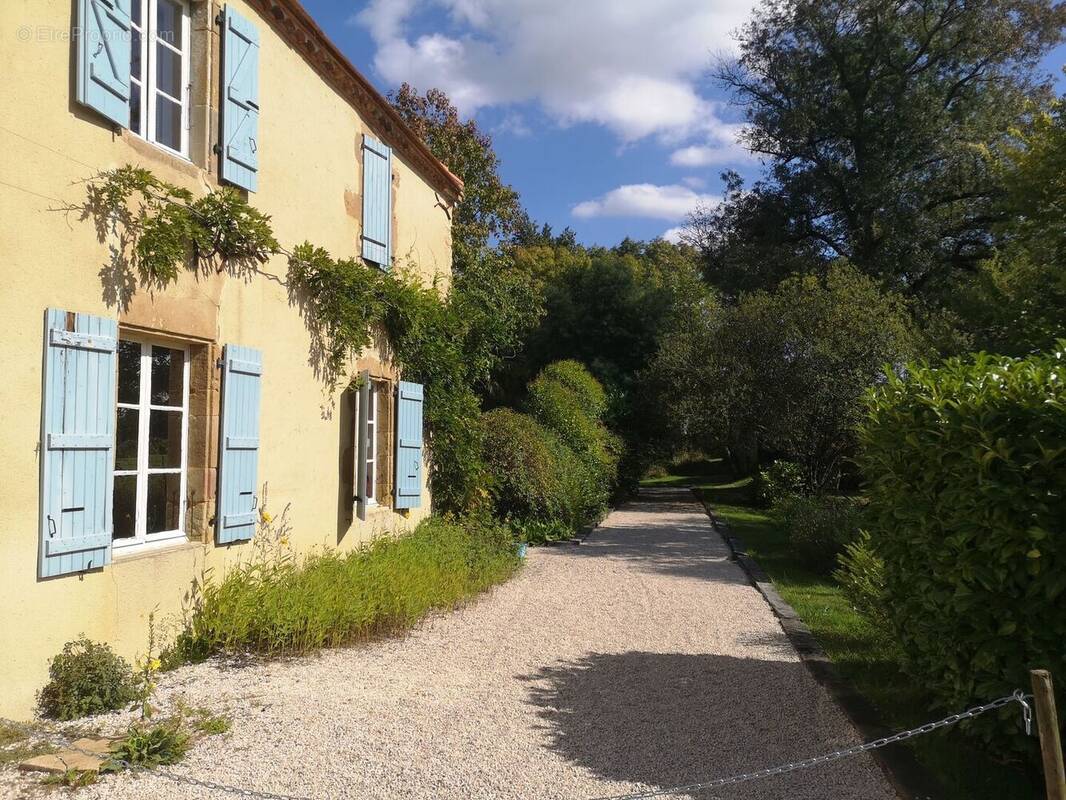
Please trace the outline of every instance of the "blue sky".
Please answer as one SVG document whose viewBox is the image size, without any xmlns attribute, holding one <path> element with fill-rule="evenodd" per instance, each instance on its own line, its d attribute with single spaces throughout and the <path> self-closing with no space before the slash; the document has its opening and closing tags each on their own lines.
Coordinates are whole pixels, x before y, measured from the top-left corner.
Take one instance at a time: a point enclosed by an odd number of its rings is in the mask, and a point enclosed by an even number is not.
<svg viewBox="0 0 1066 800">
<path fill-rule="evenodd" d="M 352 62 L 384 93 L 406 79 L 422 91 L 435 85 L 447 91 L 462 112 L 492 134 L 505 180 L 517 188 L 532 217 L 559 230 L 572 226 L 583 243 L 613 245 L 626 236 L 648 240 L 677 228 L 694 205 L 713 203 L 721 191 L 720 172 L 730 167 L 751 178 L 760 168 L 734 141 L 742 115 L 706 74 L 714 60 L 733 53 L 732 32 L 744 21 L 754 3 L 747 0 L 504 0 L 304 0 L 304 5 Z M 1043 69 L 1060 77 L 1066 52 L 1063 45 L 1046 58 Z"/>
</svg>

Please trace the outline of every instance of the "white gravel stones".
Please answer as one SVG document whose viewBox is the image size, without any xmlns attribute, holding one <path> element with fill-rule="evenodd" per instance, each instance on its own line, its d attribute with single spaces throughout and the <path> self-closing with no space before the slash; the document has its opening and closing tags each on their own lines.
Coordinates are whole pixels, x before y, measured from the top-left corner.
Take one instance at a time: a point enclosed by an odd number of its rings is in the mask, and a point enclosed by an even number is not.
<svg viewBox="0 0 1066 800">
<path fill-rule="evenodd" d="M 431 618 L 409 636 L 301 659 L 239 667 L 208 664 L 179 669 L 161 680 L 160 700 L 228 710 L 234 719 L 231 733 L 202 741 L 174 771 L 242 787 L 330 800 L 388 798 L 573 800 L 674 785 L 771 766 L 858 742 L 855 731 L 798 659 L 765 602 L 728 558 L 727 549 L 687 491 L 643 491 L 642 500 L 614 511 L 583 545 L 532 549 L 525 567 L 515 579 L 460 611 Z M 714 791 L 721 798 L 760 798 L 886 800 L 895 797 L 870 757 L 862 756 L 813 770 Z M 225 796 L 151 776 L 120 775 L 75 793 L 77 798 L 189 800 Z"/>
</svg>

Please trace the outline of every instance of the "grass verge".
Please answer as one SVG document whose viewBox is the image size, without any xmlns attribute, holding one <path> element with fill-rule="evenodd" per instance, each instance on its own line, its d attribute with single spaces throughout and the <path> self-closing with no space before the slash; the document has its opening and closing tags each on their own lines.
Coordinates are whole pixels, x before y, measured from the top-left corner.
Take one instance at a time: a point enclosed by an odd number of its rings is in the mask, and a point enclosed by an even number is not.
<svg viewBox="0 0 1066 800">
<path fill-rule="evenodd" d="M 736 480 L 721 462 L 710 462 L 673 474 L 647 480 L 642 485 L 691 486 L 730 524 L 733 532 L 772 580 L 784 599 L 796 610 L 844 677 L 873 704 L 887 728 L 906 729 L 943 715 L 934 708 L 932 699 L 904 670 L 904 655 L 890 633 L 871 624 L 850 605 L 832 577 L 806 569 L 792 552 L 784 532 L 766 510 L 755 506 L 749 479 Z M 898 746 L 910 747 L 918 760 L 942 785 L 941 800 L 1029 800 L 1043 797 L 1042 780 L 1028 771 L 994 761 L 989 755 L 974 748 L 955 729 L 947 729 Z"/>
<path fill-rule="evenodd" d="M 196 586 L 183 627 L 165 660 L 168 666 L 202 659 L 217 653 L 254 653 L 271 656 L 296 655 L 324 647 L 338 646 L 408 630 L 430 610 L 454 607 L 510 576 L 518 564 L 511 530 L 490 521 L 433 517 L 419 524 L 413 532 L 399 537 L 383 537 L 355 551 L 324 550 L 299 559 L 281 538 L 257 537 L 255 555 L 216 580 L 208 573 Z"/>
</svg>

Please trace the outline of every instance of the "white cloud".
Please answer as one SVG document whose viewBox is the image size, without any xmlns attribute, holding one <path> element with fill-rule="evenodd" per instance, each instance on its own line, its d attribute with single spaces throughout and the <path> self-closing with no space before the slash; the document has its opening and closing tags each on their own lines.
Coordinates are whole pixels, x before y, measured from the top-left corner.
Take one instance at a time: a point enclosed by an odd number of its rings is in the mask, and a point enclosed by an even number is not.
<svg viewBox="0 0 1066 800">
<path fill-rule="evenodd" d="M 505 133 L 519 138 L 526 137 L 532 134 L 532 130 L 523 115 L 515 112 L 512 112 L 505 115 L 503 119 L 493 128 L 493 133 Z"/>
<path fill-rule="evenodd" d="M 681 242 L 685 230 L 685 226 L 677 226 L 669 229 L 662 234 L 661 234 L 660 238 L 670 243 L 677 244 Z"/>
<path fill-rule="evenodd" d="M 653 3 L 628 0 L 372 0 L 353 18 L 369 30 L 377 48 L 374 66 L 389 83 L 408 81 L 420 89 L 443 88 L 465 115 L 484 107 L 536 101 L 551 118 L 563 124 L 589 122 L 605 125 L 627 143 L 653 134 L 675 141 L 725 125 L 715 117 L 718 106 L 699 96 L 695 82 L 708 69 L 715 54 L 735 49 L 731 33 L 744 22 L 755 0 L 659 0 Z M 419 12 L 443 8 L 450 18 L 449 32 L 418 33 L 414 30 Z"/>
<path fill-rule="evenodd" d="M 703 178 L 696 176 L 686 176 L 680 180 L 683 184 L 693 189 L 702 189 L 707 185 L 707 181 Z"/>
<path fill-rule="evenodd" d="M 751 160 L 755 158 L 739 140 L 744 130 L 744 125 L 721 123 L 711 116 L 711 123 L 706 128 L 704 144 L 687 146 L 676 150 L 670 155 L 670 163 L 676 166 L 690 168 L 717 166 Z"/>
<path fill-rule="evenodd" d="M 697 193 L 687 186 L 679 185 L 630 184 L 617 187 L 598 198 L 579 203 L 571 210 L 574 216 L 580 218 L 607 217 L 637 217 L 679 221 L 699 206 L 714 206 L 721 200 L 713 195 Z"/>
</svg>

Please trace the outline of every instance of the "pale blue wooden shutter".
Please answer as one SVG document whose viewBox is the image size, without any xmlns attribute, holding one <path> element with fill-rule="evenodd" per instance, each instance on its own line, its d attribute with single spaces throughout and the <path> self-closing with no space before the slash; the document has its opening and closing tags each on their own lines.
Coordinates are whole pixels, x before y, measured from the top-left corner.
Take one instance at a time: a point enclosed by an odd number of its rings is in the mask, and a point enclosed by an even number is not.
<svg viewBox="0 0 1066 800">
<path fill-rule="evenodd" d="M 216 539 L 221 544 L 251 539 L 255 531 L 258 502 L 257 491 L 259 448 L 259 431 L 262 358 L 260 350 L 228 344 L 224 349 L 222 391 L 222 419 L 220 435 L 219 481 L 216 518 Z"/>
<path fill-rule="evenodd" d="M 259 83 L 259 32 L 253 24 L 227 4 L 223 19 L 223 108 L 221 134 L 221 178 L 253 193 L 257 190 L 258 161 Z"/>
<path fill-rule="evenodd" d="M 98 568 L 111 562 L 111 550 L 117 323 L 113 320 L 51 308 L 46 312 L 41 456 L 39 577 L 46 578 Z"/>
<path fill-rule="evenodd" d="M 388 270 L 391 263 L 391 221 L 392 213 L 391 182 L 391 149 L 385 145 L 364 134 L 363 145 L 363 206 L 362 257 Z"/>
<path fill-rule="evenodd" d="M 76 57 L 76 98 L 78 102 L 91 108 L 125 128 L 130 126 L 130 97 L 131 35 L 130 0 L 78 0 L 78 23 Z"/>
<path fill-rule="evenodd" d="M 421 503 L 423 432 L 423 386 L 420 384 L 400 381 L 398 386 L 396 414 L 397 418 L 396 429 L 397 452 L 396 461 L 395 500 L 394 507 L 399 509 L 420 507 Z"/>
<path fill-rule="evenodd" d="M 367 517 L 368 499 L 366 490 L 367 472 L 369 406 L 371 394 L 371 381 L 369 371 L 364 370 L 360 373 L 357 416 L 356 425 L 356 489 L 355 496 L 358 518 L 365 521 Z"/>
</svg>

